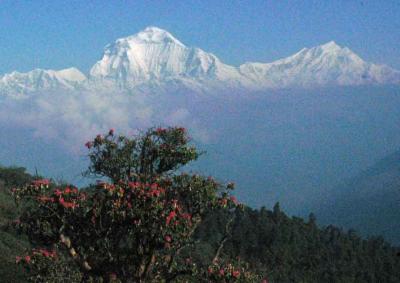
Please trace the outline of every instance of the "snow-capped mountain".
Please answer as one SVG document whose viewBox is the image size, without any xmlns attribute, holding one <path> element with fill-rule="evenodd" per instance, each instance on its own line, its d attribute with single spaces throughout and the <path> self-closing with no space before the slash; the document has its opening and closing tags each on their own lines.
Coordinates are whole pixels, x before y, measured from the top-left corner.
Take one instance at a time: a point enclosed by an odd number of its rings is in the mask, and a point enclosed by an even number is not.
<svg viewBox="0 0 400 283">
<path fill-rule="evenodd" d="M 377 65 L 363 61 L 359 56 L 346 47 L 342 48 L 333 41 L 323 45 L 311 48 L 305 48 L 292 56 L 269 63 L 248 63 L 244 64 L 239 67 L 242 75 L 250 79 L 255 83 L 267 88 L 270 87 L 278 88 L 291 87 L 308 87 L 334 85 L 350 85 L 373 84 L 395 84 L 400 82 L 400 72 L 383 65 Z"/>
<path fill-rule="evenodd" d="M 198 48 L 187 47 L 168 32 L 164 30 L 154 27 L 149 27 L 133 36 L 119 39 L 114 43 L 106 46 L 104 53 L 103 58 L 94 65 L 90 72 L 90 82 L 100 86 L 107 85 L 116 86 L 130 89 L 148 84 L 158 85 L 168 83 L 180 83 L 192 88 L 210 85 L 216 82 L 235 83 L 239 82 L 242 78 L 237 68 L 222 63 L 215 55 L 206 52 Z"/>
<path fill-rule="evenodd" d="M 238 67 L 225 64 L 214 55 L 197 48 L 186 46 L 167 31 L 154 27 L 149 27 L 134 35 L 119 39 L 113 43 L 106 46 L 103 56 L 91 69 L 87 78 L 78 70 L 74 68 L 58 71 L 37 69 L 27 73 L 13 73 L 4 75 L 0 80 L 0 94 L 7 94 L 16 96 L 46 90 L 67 89 L 74 90 L 78 89 L 93 90 L 124 90 L 132 92 L 156 92 L 173 87 L 182 87 L 196 91 L 218 90 L 235 88 L 253 90 L 261 90 L 273 88 L 304 87 L 308 88 L 335 85 L 390 84 L 400 84 L 400 72 L 384 65 L 378 65 L 363 61 L 359 56 L 346 47 L 341 47 L 332 41 L 323 45 L 311 48 L 305 48 L 292 56 L 269 63 L 246 63 Z"/>
<path fill-rule="evenodd" d="M 19 97 L 30 93 L 39 92 L 45 90 L 50 90 L 61 89 L 72 90 L 76 89 L 88 78 L 76 68 L 69 68 L 57 71 L 51 70 L 36 69 L 26 73 L 14 72 L 7 74 L 0 78 L 0 94 L 2 94 Z"/>
</svg>

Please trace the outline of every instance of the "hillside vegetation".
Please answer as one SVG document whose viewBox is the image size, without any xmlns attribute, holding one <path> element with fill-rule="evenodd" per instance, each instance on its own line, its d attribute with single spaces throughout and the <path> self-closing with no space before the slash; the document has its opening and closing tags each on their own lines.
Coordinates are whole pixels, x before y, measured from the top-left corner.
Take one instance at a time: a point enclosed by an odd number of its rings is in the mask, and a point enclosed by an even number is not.
<svg viewBox="0 0 400 283">
<path fill-rule="evenodd" d="M 25 172 L 25 168 L 14 167 L 12 168 L 0 167 L 0 277 L 2 282 L 24 282 L 22 269 L 15 264 L 15 259 L 16 255 L 23 253 L 29 246 L 27 239 L 22 235 L 17 234 L 15 230 L 12 227 L 12 222 L 17 219 L 19 212 L 10 193 L 11 188 L 23 185 L 32 180 L 32 176 Z"/>
<path fill-rule="evenodd" d="M 290 218 L 282 211 L 277 204 L 272 211 L 265 208 L 255 210 L 247 207 L 244 212 L 236 215 L 232 231 L 224 247 L 224 255 L 231 257 L 240 257 L 249 263 L 253 271 L 261 273 L 272 282 L 400 282 L 400 249 L 391 246 L 380 237 L 372 238 L 368 240 L 360 238 L 354 231 L 344 231 L 333 226 L 329 226 L 319 229 L 312 214 L 307 221 L 296 217 Z M 15 256 L 24 252 L 29 246 L 24 236 L 16 234 L 8 223 L 13 220 L 19 215 L 9 191 L 12 187 L 31 181 L 32 177 L 22 168 L 8 168 L 0 167 L 0 219 L 1 223 L 0 238 L 0 276 L 4 282 L 25 282 L 23 272 L 15 263 Z M 195 260 L 199 262 L 209 260 L 224 235 L 224 229 L 226 222 L 233 216 L 225 213 L 220 212 L 215 215 L 210 215 L 201 227 L 197 230 L 196 238 L 199 242 L 196 252 L 197 256 Z"/>
</svg>

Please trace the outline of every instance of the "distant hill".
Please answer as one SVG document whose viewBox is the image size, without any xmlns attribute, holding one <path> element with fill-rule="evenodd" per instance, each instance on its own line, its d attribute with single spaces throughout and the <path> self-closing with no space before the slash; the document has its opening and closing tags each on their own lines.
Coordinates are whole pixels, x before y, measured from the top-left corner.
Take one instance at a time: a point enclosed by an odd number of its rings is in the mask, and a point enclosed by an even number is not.
<svg viewBox="0 0 400 283">
<path fill-rule="evenodd" d="M 353 228 L 364 235 L 382 235 L 387 240 L 395 244 L 400 244 L 400 149 L 392 154 L 380 160 L 354 178 L 347 182 L 339 188 L 339 194 L 332 198 L 323 205 L 316 212 L 320 221 L 326 224 L 331 223 L 342 226 L 345 228 Z"/>
</svg>

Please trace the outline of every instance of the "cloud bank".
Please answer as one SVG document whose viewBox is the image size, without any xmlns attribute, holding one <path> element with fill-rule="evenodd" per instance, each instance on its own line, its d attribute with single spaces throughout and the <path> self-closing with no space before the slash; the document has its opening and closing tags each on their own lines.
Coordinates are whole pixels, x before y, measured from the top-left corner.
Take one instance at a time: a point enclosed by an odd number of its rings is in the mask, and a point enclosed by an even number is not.
<svg viewBox="0 0 400 283">
<path fill-rule="evenodd" d="M 13 125 L 13 127 L 28 129 L 33 131 L 33 135 L 36 139 L 49 141 L 60 144 L 73 152 L 79 152 L 83 143 L 98 133 L 104 133 L 113 127 L 119 132 L 125 134 L 133 134 L 138 130 L 154 126 L 180 125 L 190 128 L 192 136 L 203 143 L 209 140 L 209 134 L 191 114 L 190 110 L 183 104 L 179 102 L 179 98 L 171 96 L 151 95 L 140 94 L 136 95 L 129 95 L 125 93 L 89 92 L 79 92 L 51 93 L 42 93 L 20 100 L 4 98 L 0 103 L 0 126 L 6 126 Z"/>
</svg>

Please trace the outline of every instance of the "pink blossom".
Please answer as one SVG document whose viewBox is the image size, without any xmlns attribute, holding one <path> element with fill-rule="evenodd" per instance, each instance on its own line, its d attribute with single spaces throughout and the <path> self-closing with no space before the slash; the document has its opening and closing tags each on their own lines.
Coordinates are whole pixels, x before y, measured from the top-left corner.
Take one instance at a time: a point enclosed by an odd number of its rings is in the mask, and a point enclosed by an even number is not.
<svg viewBox="0 0 400 283">
<path fill-rule="evenodd" d="M 236 206 L 238 203 L 238 202 L 235 196 L 231 196 L 230 199 Z"/>
<path fill-rule="evenodd" d="M 240 271 L 235 270 L 233 271 L 232 272 L 232 276 L 236 278 L 238 278 L 240 275 Z"/>
<path fill-rule="evenodd" d="M 171 211 L 168 216 L 166 220 L 166 225 L 169 225 L 172 219 L 177 215 L 175 211 Z"/>
<path fill-rule="evenodd" d="M 16 263 L 19 263 L 21 261 L 22 257 L 18 256 L 16 256 Z"/>
<path fill-rule="evenodd" d="M 54 202 L 54 198 L 45 196 L 40 196 L 36 198 L 41 202 Z"/>
<path fill-rule="evenodd" d="M 27 254 L 24 258 L 26 263 L 30 263 L 31 259 L 32 258 L 28 255 Z"/>
<path fill-rule="evenodd" d="M 166 129 L 160 127 L 156 129 L 156 133 L 159 134 L 165 134 L 166 133 Z"/>
<path fill-rule="evenodd" d="M 92 142 L 89 141 L 85 143 L 85 146 L 89 149 L 93 146 Z"/>
<path fill-rule="evenodd" d="M 76 203 L 70 202 L 65 201 L 64 198 L 60 198 L 59 201 L 60 204 L 65 208 L 74 208 L 78 206 Z"/>
<path fill-rule="evenodd" d="M 48 179 L 39 179 L 41 180 L 36 180 L 32 181 L 32 185 L 39 187 L 42 186 L 47 186 L 51 183 L 50 182 Z"/>
</svg>

